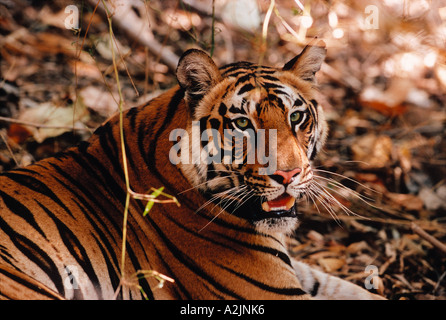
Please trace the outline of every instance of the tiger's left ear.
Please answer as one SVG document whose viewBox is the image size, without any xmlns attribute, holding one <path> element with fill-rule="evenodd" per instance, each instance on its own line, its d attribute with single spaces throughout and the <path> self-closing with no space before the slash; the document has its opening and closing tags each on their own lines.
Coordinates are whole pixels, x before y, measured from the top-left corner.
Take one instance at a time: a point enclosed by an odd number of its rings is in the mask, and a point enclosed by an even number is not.
<svg viewBox="0 0 446 320">
<path fill-rule="evenodd" d="M 306 46 L 301 53 L 285 64 L 282 70 L 287 71 L 291 71 L 303 80 L 315 83 L 315 73 L 320 70 L 323 61 L 324 61 L 326 54 L 326 46 L 324 41 L 315 39 Z"/>
<path fill-rule="evenodd" d="M 180 86 L 186 90 L 186 96 L 188 100 L 188 103 L 193 102 L 197 102 L 217 84 L 223 79 L 218 68 L 210 56 L 204 51 L 196 49 L 190 49 L 185 52 L 180 59 L 177 67 L 176 74 Z"/>
</svg>

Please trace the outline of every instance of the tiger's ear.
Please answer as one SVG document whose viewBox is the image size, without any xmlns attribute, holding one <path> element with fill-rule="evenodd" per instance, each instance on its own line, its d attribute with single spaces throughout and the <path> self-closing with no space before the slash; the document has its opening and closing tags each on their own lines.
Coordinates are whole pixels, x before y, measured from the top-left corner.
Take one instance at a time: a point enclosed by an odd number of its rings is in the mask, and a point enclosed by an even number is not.
<svg viewBox="0 0 446 320">
<path fill-rule="evenodd" d="M 192 101 L 197 102 L 213 87 L 223 79 L 218 68 L 210 56 L 204 51 L 196 49 L 189 49 L 180 58 L 176 72 L 177 79 L 181 87 L 186 90 L 186 96 L 190 102 Z"/>
<path fill-rule="evenodd" d="M 320 40 L 318 41 L 315 39 L 306 46 L 301 53 L 284 65 L 283 70 L 286 71 L 291 71 L 303 80 L 315 83 L 315 73 L 320 70 L 323 61 L 324 61 L 326 54 L 326 46 L 324 41 Z"/>
</svg>

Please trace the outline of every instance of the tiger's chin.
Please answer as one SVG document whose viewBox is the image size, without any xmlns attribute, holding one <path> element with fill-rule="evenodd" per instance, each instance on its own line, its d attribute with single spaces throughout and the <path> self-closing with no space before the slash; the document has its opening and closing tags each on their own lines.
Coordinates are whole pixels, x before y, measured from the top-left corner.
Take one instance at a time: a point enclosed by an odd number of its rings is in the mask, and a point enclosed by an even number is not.
<svg viewBox="0 0 446 320">
<path fill-rule="evenodd" d="M 295 202 L 295 198 L 287 196 L 276 206 L 273 206 L 275 201 L 279 201 L 282 199 L 276 199 L 272 201 L 266 201 L 261 204 L 261 208 L 254 213 L 251 221 L 254 225 L 257 231 L 264 233 L 279 233 L 290 234 L 297 228 L 298 222 L 297 215 L 298 209 Z"/>
<path fill-rule="evenodd" d="M 267 218 L 252 222 L 259 233 L 264 233 L 268 234 L 273 233 L 281 233 L 287 235 L 292 234 L 298 225 L 298 221 L 297 217 L 284 217 L 280 218 Z"/>
</svg>

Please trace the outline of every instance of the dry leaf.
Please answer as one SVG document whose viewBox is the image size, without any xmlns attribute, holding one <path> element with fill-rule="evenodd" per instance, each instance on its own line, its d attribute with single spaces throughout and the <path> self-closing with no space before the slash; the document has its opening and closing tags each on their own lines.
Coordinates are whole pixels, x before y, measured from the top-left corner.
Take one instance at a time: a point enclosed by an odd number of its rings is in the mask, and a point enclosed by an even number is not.
<svg viewBox="0 0 446 320">
<path fill-rule="evenodd" d="M 379 135 L 369 134 L 364 136 L 363 136 L 356 139 L 351 148 L 353 153 L 354 160 L 360 162 L 360 166 L 364 168 L 381 168 L 389 166 L 391 158 L 391 154 L 393 145 L 390 137 L 383 135 Z"/>
<path fill-rule="evenodd" d="M 29 137 L 33 135 L 33 134 L 28 128 L 24 126 L 19 124 L 11 123 L 9 126 L 8 131 L 7 133 L 9 138 L 13 141 L 18 144 L 21 144 L 25 142 Z"/>
<path fill-rule="evenodd" d="M 118 106 L 117 101 L 112 96 L 110 92 L 104 90 L 94 86 L 90 86 L 85 88 L 81 90 L 80 95 L 83 99 L 83 101 L 87 107 L 93 110 L 99 114 L 105 117 L 109 117 L 118 111 Z M 119 99 L 119 96 L 117 92 L 114 92 L 116 99 Z"/>
<path fill-rule="evenodd" d="M 313 230 L 310 230 L 307 235 L 308 239 L 309 239 L 317 243 L 323 243 L 324 241 L 324 236 L 321 234 Z"/>
<path fill-rule="evenodd" d="M 359 241 L 361 242 L 356 242 L 349 245 L 346 250 L 349 253 L 358 253 L 364 250 L 370 250 L 370 248 L 368 244 L 364 241 Z"/>
<path fill-rule="evenodd" d="M 55 137 L 63 133 L 73 129 L 73 117 L 74 111 L 72 107 L 57 107 L 50 103 L 42 103 L 36 107 L 27 109 L 21 113 L 19 120 L 35 124 L 35 127 L 30 126 L 29 129 L 32 133 L 36 141 L 40 143 L 50 137 Z M 82 120 L 86 120 L 87 115 L 78 108 L 75 114 L 74 127 L 78 128 L 82 128 L 84 127 L 80 121 Z M 53 128 L 39 128 L 39 125 L 55 127 Z"/>
<path fill-rule="evenodd" d="M 336 258 L 322 258 L 317 260 L 319 265 L 327 272 L 332 272 L 338 270 L 345 265 L 345 260 Z"/>
<path fill-rule="evenodd" d="M 387 197 L 394 203 L 403 208 L 410 211 L 420 211 L 423 207 L 423 201 L 418 196 L 411 194 L 401 194 L 388 192 L 384 195 Z"/>
</svg>

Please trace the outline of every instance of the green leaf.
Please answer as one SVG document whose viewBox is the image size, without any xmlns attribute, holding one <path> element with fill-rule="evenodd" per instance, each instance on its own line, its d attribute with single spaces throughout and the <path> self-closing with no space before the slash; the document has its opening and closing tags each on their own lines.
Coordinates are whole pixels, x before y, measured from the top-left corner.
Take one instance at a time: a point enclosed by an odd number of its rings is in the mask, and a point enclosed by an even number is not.
<svg viewBox="0 0 446 320">
<path fill-rule="evenodd" d="M 155 202 L 153 201 L 148 201 L 148 202 L 143 213 L 143 216 L 146 216 L 149 212 L 153 206 Z M 151 193 L 151 197 L 152 196 L 155 198 L 161 194 L 164 189 L 164 187 L 160 187 L 160 188 L 155 190 L 155 191 Z"/>
</svg>

